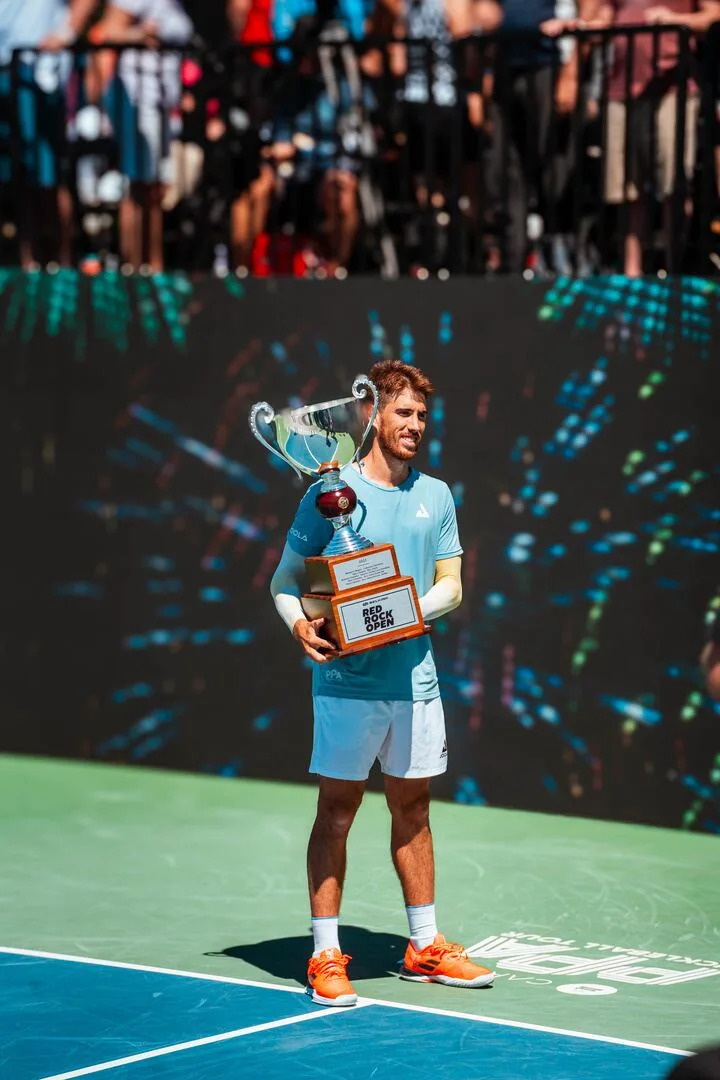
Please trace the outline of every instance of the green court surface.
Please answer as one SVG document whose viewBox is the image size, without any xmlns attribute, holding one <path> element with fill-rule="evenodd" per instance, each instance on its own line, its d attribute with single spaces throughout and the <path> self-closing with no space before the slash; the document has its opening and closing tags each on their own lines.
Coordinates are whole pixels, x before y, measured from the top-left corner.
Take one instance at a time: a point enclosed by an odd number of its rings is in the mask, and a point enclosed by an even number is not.
<svg viewBox="0 0 720 1080">
<path fill-rule="evenodd" d="M 602 822 L 439 803 L 432 809 L 438 876 L 437 903 L 440 929 L 498 972 L 494 988 L 475 992 L 399 981 L 394 973 L 406 942 L 406 926 L 401 894 L 389 859 L 389 820 L 382 796 L 368 794 L 352 831 L 340 943 L 353 957 L 350 973 L 361 996 L 692 1051 L 720 1038 L 720 841 L 715 837 Z M 301 987 L 310 943 L 304 862 L 306 838 L 314 815 L 314 787 L 169 773 L 145 769 L 0 756 L 0 945 Z"/>
</svg>

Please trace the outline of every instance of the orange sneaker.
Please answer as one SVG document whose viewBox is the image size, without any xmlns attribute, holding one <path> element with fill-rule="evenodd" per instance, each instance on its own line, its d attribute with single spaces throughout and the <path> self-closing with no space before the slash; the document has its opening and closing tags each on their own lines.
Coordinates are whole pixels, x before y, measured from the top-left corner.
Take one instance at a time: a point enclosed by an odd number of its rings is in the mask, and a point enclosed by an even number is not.
<svg viewBox="0 0 720 1080">
<path fill-rule="evenodd" d="M 357 995 L 346 974 L 346 968 L 351 957 L 343 954 L 335 948 L 325 950 L 315 957 L 311 957 L 308 964 L 308 985 L 307 992 L 311 995 L 314 1002 L 327 1006 L 342 1007 L 356 1005 Z"/>
<path fill-rule="evenodd" d="M 475 963 L 470 959 L 461 945 L 447 942 L 441 933 L 436 935 L 434 942 L 419 951 L 409 942 L 399 974 L 401 978 L 414 981 L 436 982 L 447 985 L 470 988 L 478 988 L 491 985 L 494 979 L 494 972 Z"/>
</svg>

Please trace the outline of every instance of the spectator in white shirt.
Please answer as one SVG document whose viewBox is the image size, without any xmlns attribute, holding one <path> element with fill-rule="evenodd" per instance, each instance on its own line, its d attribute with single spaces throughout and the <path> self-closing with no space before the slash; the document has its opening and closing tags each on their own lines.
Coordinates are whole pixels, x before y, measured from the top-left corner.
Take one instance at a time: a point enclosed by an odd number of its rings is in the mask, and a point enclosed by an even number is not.
<svg viewBox="0 0 720 1080">
<path fill-rule="evenodd" d="M 164 269 L 162 201 L 164 182 L 169 164 L 170 114 L 180 101 L 180 54 L 153 52 L 158 46 L 181 47 L 189 41 L 193 31 L 192 23 L 178 0 L 111 0 L 101 22 L 91 32 L 90 39 L 95 44 L 142 45 L 144 49 L 125 49 L 119 56 L 110 50 L 98 52 L 92 71 L 89 92 L 96 97 L 103 93 L 120 152 L 120 168 L 130 184 L 120 203 L 120 251 L 122 260 L 134 268 L 145 266 L 156 272 Z"/>
</svg>

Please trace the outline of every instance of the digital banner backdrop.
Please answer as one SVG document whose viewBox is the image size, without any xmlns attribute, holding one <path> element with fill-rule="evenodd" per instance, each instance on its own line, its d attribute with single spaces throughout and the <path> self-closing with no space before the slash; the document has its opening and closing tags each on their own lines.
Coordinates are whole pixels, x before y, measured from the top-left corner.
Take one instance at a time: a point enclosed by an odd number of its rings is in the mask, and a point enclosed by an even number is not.
<svg viewBox="0 0 720 1080">
<path fill-rule="evenodd" d="M 305 779 L 311 739 L 310 671 L 273 607 L 267 587 L 304 484 L 251 438 L 246 418 L 251 404 L 263 398 L 277 407 L 347 395 L 354 376 L 385 355 L 421 365 L 437 383 L 419 467 L 446 479 L 455 497 L 464 552 L 464 603 L 434 625 L 433 638 L 448 721 L 449 772 L 433 783 L 436 795 L 471 804 L 488 804 L 720 831 L 720 708 L 705 696 L 696 662 L 718 597 L 718 471 L 720 291 L 712 282 L 599 279 L 530 284 L 518 280 L 275 282 L 155 277 L 5 274 L 0 280 L 4 521 L 1 640 L 3 675 L 1 749 L 297 781 Z"/>
</svg>

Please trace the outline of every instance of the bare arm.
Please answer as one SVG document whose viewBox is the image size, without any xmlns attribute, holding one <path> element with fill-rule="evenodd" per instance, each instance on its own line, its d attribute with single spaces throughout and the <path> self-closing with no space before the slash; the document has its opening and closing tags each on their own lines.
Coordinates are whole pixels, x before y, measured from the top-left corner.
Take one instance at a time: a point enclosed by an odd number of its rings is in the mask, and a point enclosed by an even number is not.
<svg viewBox="0 0 720 1080">
<path fill-rule="evenodd" d="M 700 0 L 699 10 L 693 13 L 681 14 L 661 5 L 647 9 L 645 13 L 645 22 L 659 24 L 668 24 L 684 26 L 697 33 L 704 33 L 715 22 L 720 21 L 720 3 L 715 0 Z"/>
<path fill-rule="evenodd" d="M 474 28 L 473 23 L 473 12 L 470 0 L 445 0 L 445 10 L 448 29 L 453 38 L 460 39 L 468 36 Z"/>
<path fill-rule="evenodd" d="M 577 17 L 566 19 L 555 17 L 543 22 L 540 27 L 541 31 L 549 36 L 554 37 L 566 32 L 578 29 L 596 29 L 607 28 L 615 22 L 615 8 L 613 3 L 606 0 L 582 0 L 578 5 Z"/>
<path fill-rule="evenodd" d="M 436 564 L 434 584 L 430 589 L 420 600 L 421 613 L 426 620 L 437 618 L 453 610 L 459 606 L 462 600 L 461 567 L 462 561 L 460 555 L 450 558 L 438 560 Z"/>
<path fill-rule="evenodd" d="M 145 22 L 138 22 L 132 15 L 121 8 L 110 3 L 106 9 L 103 17 L 93 29 L 91 38 L 97 43 L 107 42 L 115 44 L 144 44 L 158 32 L 155 23 Z"/>
<path fill-rule="evenodd" d="M 556 83 L 554 97 L 556 110 L 559 115 L 568 115 L 574 111 L 578 97 L 579 73 L 579 50 L 577 42 L 571 39 L 566 39 L 560 46 L 560 54 L 561 62 Z M 580 17 L 581 10 L 577 4 L 575 6 L 576 14 L 573 21 L 577 24 Z"/>
<path fill-rule="evenodd" d="M 39 42 L 39 48 L 45 50 L 61 49 L 73 44 L 84 31 L 98 5 L 99 0 L 71 0 L 66 17 L 63 25 L 55 29 Z"/>
<path fill-rule="evenodd" d="M 69 22 L 72 30 L 77 37 L 83 32 L 99 5 L 98 0 L 72 0 L 69 12 Z"/>
<path fill-rule="evenodd" d="M 609 26 L 615 21 L 615 8 L 613 3 L 606 0 L 584 0 L 580 5 L 580 17 L 581 23 L 588 24 L 593 24 L 601 26 Z"/>
<path fill-rule="evenodd" d="M 473 28 L 484 33 L 492 33 L 500 27 L 502 20 L 502 9 L 497 0 L 474 0 L 472 7 Z"/>
</svg>

